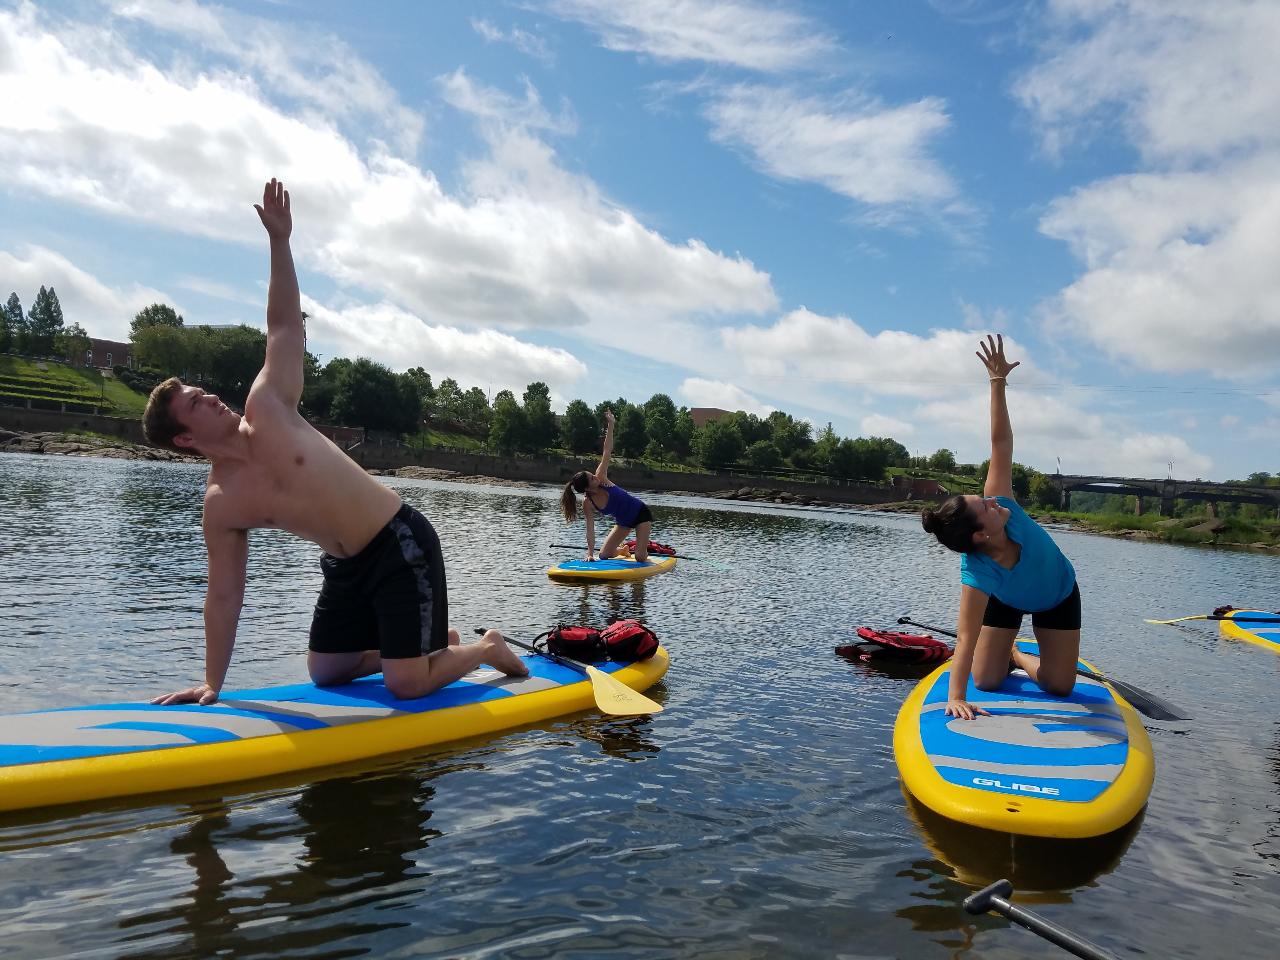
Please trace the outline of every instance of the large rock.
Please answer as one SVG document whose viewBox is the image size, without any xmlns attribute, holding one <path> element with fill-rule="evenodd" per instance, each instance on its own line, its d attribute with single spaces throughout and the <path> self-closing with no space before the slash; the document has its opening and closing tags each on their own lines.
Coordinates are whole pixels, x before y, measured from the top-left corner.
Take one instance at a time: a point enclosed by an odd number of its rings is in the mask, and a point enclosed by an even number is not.
<svg viewBox="0 0 1280 960">
<path fill-rule="evenodd" d="M 1189 531 L 1193 533 L 1217 536 L 1227 529 L 1227 525 L 1222 519 L 1211 519 L 1188 528 Z"/>
</svg>

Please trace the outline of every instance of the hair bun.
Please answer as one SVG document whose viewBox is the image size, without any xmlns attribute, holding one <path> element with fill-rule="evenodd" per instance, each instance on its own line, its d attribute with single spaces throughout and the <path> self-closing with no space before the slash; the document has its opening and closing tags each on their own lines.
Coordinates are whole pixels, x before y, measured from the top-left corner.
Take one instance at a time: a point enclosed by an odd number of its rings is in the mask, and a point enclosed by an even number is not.
<svg viewBox="0 0 1280 960">
<path fill-rule="evenodd" d="M 931 508 L 927 508 L 921 513 L 922 526 L 925 531 L 930 533 L 934 533 L 937 526 L 937 515 L 935 510 Z"/>
</svg>

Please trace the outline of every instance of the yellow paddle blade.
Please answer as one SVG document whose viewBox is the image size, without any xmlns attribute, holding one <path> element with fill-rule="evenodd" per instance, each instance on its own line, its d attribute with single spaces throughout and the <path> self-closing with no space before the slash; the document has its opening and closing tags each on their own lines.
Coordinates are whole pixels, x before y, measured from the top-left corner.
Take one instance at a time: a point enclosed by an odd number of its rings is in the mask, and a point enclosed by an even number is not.
<svg viewBox="0 0 1280 960">
<path fill-rule="evenodd" d="M 1145 622 L 1153 624 L 1159 624 L 1164 625 L 1177 623 L 1190 620 L 1209 619 L 1209 615 L 1192 615 L 1166 620 L 1146 619 Z"/>
<path fill-rule="evenodd" d="M 608 674 L 590 665 L 586 665 L 585 669 L 592 683 L 597 705 L 602 712 L 615 715 L 636 715 L 662 712 L 664 707 L 640 693 L 632 689 Z"/>
</svg>

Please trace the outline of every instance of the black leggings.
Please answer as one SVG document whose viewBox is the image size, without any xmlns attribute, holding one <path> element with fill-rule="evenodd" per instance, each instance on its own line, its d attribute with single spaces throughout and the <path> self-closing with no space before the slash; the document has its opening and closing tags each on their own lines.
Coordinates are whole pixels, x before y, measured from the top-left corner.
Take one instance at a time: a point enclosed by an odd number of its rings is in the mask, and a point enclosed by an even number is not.
<svg viewBox="0 0 1280 960">
<path fill-rule="evenodd" d="M 1081 597 L 1077 582 L 1070 594 L 1061 602 L 1048 610 L 1031 612 L 1033 626 L 1057 630 L 1079 630 L 1081 626 Z M 1028 612 L 1007 605 L 992 594 L 988 600 L 983 620 L 983 625 L 997 628 L 1012 629 L 1020 629 L 1023 618 Z"/>
</svg>

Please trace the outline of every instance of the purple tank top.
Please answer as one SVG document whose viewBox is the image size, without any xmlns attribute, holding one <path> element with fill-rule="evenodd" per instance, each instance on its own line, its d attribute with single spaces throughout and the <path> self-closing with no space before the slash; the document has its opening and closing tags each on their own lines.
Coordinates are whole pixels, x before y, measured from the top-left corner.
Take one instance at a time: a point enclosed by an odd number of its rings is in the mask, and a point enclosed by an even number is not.
<svg viewBox="0 0 1280 960">
<path fill-rule="evenodd" d="M 644 504 L 638 499 L 616 484 L 607 488 L 608 494 L 608 500 L 601 512 L 612 516 L 621 527 L 635 527 L 637 517 Z"/>
</svg>

